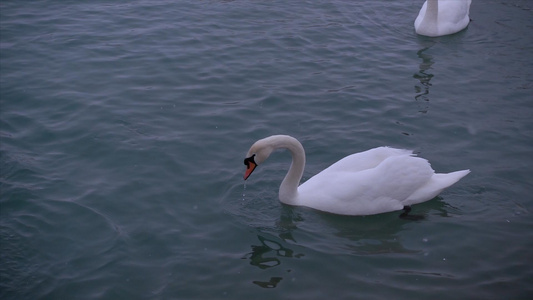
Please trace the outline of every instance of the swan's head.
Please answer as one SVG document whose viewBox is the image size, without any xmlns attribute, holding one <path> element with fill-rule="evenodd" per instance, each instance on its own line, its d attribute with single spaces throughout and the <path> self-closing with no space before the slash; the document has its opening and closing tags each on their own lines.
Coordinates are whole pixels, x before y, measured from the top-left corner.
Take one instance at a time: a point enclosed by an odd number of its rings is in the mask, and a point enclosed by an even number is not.
<svg viewBox="0 0 533 300">
<path fill-rule="evenodd" d="M 246 165 L 246 170 L 244 176 L 245 181 L 252 173 L 258 165 L 263 163 L 270 155 L 274 149 L 274 147 L 264 139 L 258 141 L 252 145 L 246 156 L 244 160 L 244 164 Z"/>
</svg>

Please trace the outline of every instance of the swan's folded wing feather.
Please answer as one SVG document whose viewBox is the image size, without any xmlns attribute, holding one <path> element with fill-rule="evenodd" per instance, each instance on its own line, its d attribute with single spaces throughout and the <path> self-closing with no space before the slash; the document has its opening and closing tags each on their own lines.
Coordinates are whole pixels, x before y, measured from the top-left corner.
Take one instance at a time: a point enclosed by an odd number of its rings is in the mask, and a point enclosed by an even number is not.
<svg viewBox="0 0 533 300">
<path fill-rule="evenodd" d="M 405 204 L 401 203 L 422 186 L 428 182 L 434 172 L 426 160 L 408 155 L 400 155 L 387 158 L 375 168 L 354 172 L 343 171 L 339 172 L 331 171 L 323 171 L 300 186 L 299 191 L 302 203 L 313 208 L 344 214 L 363 215 L 373 214 L 402 209 Z"/>
<path fill-rule="evenodd" d="M 376 167 L 386 159 L 390 157 L 396 156 L 407 155 L 413 155 L 411 150 L 399 149 L 387 147 L 378 147 L 362 152 L 352 154 L 343 158 L 321 172 L 339 172 L 343 171 L 350 172 L 356 172 Z"/>
</svg>

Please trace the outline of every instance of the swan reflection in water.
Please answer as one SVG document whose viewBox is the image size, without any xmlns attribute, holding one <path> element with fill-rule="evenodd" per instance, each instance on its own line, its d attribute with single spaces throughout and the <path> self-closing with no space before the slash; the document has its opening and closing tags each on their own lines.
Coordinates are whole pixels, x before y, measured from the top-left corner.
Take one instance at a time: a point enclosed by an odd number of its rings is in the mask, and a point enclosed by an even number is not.
<svg viewBox="0 0 533 300">
<path fill-rule="evenodd" d="M 265 288 L 275 288 L 291 270 L 290 268 L 282 268 L 283 262 L 292 259 L 304 259 L 306 251 L 319 252 L 328 255 L 346 255 L 361 256 L 391 254 L 407 254 L 420 253 L 424 250 L 408 249 L 403 246 L 400 233 L 404 230 L 407 225 L 423 222 L 424 221 L 411 221 L 398 218 L 397 214 L 392 213 L 362 217 L 358 216 L 342 216 L 320 212 L 303 207 L 293 207 L 282 204 L 280 216 L 273 227 L 258 228 L 258 243 L 251 245 L 252 251 L 244 255 L 241 259 L 248 260 L 249 264 L 262 270 L 280 268 L 279 272 L 268 279 L 251 281 L 256 285 Z M 448 217 L 449 206 L 439 197 L 432 201 L 417 205 L 417 212 L 427 216 L 429 213 L 443 217 Z"/>
<path fill-rule="evenodd" d="M 303 256 L 303 254 L 296 254 L 293 250 L 282 245 L 282 243 L 278 241 L 273 237 L 268 238 L 263 235 L 257 235 L 258 238 L 261 244 L 262 245 L 251 245 L 252 252 L 248 253 L 244 258 L 249 258 L 251 265 L 264 269 L 275 267 L 281 264 L 279 257 L 292 258 L 299 258 Z"/>
<path fill-rule="evenodd" d="M 441 66 L 437 68 L 446 68 L 446 62 L 444 58 L 434 56 L 428 53 L 433 46 L 438 45 L 443 45 L 450 46 L 457 45 L 457 41 L 459 41 L 465 37 L 466 33 L 464 30 L 451 36 L 448 36 L 433 38 L 419 36 L 418 41 L 420 49 L 415 53 L 420 60 L 417 72 L 412 77 L 420 82 L 414 85 L 415 93 L 415 100 L 419 103 L 420 107 L 419 112 L 423 113 L 427 113 L 429 108 L 431 81 L 435 75 L 432 70 L 437 58 Z"/>
<path fill-rule="evenodd" d="M 291 249 L 283 245 L 282 241 L 276 241 L 275 237 L 266 238 L 264 233 L 257 236 L 261 244 L 259 245 L 252 245 L 252 252 L 246 254 L 242 259 L 249 259 L 251 265 L 255 266 L 261 269 L 267 269 L 279 266 L 281 262 L 280 258 L 299 258 L 304 255 L 300 253 L 296 253 Z M 275 288 L 279 282 L 284 278 L 276 276 L 267 281 L 254 280 L 253 283 L 263 288 Z M 289 268 L 287 272 L 291 271 Z"/>
<path fill-rule="evenodd" d="M 433 56 L 423 53 L 430 48 L 426 47 L 418 51 L 417 55 L 422 61 L 419 66 L 419 71 L 413 75 L 413 78 L 419 80 L 420 84 L 415 85 L 415 99 L 419 104 L 420 106 L 424 105 L 419 110 L 419 112 L 424 113 L 428 112 L 429 104 L 428 106 L 429 98 L 429 90 L 431 86 L 430 80 L 435 76 L 431 73 L 429 71 L 434 63 Z"/>
</svg>

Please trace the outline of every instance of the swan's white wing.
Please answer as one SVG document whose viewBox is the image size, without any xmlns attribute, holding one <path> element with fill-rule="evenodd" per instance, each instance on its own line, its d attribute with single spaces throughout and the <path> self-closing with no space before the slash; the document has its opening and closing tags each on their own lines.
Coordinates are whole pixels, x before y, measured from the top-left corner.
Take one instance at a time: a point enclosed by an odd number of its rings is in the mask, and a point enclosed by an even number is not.
<svg viewBox="0 0 533 300">
<path fill-rule="evenodd" d="M 457 32 L 467 27 L 470 21 L 469 15 L 470 1 L 460 1 L 452 0 L 442 1 L 439 2 L 439 8 L 438 17 L 440 21 L 438 27 L 439 25 L 439 32 L 444 35 L 445 34 L 449 34 Z"/>
<path fill-rule="evenodd" d="M 359 215 L 365 215 L 381 213 L 390 211 L 401 210 L 404 206 L 403 201 L 428 182 L 434 173 L 429 164 L 425 159 L 404 155 L 391 156 L 382 161 L 377 167 L 361 171 L 351 172 L 345 171 L 337 172 L 326 169 L 300 186 L 299 191 L 300 204 L 322 210 L 340 214 Z"/>
<path fill-rule="evenodd" d="M 439 0 L 439 9 L 438 13 L 439 19 L 444 20 L 457 24 L 464 21 L 465 17 L 469 17 L 469 10 L 471 1 L 463 0 L 459 1 L 455 0 Z"/>
<path fill-rule="evenodd" d="M 412 150 L 399 149 L 387 147 L 378 147 L 362 152 L 357 153 L 347 156 L 333 164 L 329 167 L 325 169 L 321 172 L 356 172 L 376 167 L 386 159 L 393 156 L 408 155 L 412 155 Z"/>
</svg>

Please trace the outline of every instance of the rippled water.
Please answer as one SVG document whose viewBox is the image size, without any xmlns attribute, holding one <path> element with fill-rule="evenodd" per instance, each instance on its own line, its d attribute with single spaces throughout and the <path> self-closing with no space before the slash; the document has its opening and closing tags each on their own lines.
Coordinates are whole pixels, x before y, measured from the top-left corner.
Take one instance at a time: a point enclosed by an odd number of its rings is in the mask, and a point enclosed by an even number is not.
<svg viewBox="0 0 533 300">
<path fill-rule="evenodd" d="M 529 299 L 533 294 L 533 223 L 532 219 L 533 135 L 533 5 L 527 0 L 473 1 L 469 29 L 455 35 L 432 39 L 415 35 L 412 24 L 423 1 L 158 1 L 106 2 L 42 1 L 35 2 L 7 1 L 0 2 L 0 193 L 0 299 L 319 299 L 450 299 Z M 469 168 L 472 173 L 431 201 L 415 206 L 413 211 L 426 217 L 420 221 L 404 221 L 395 212 L 367 217 L 336 216 L 302 208 L 287 207 L 277 202 L 277 188 L 289 165 L 288 153 L 275 153 L 244 186 L 242 160 L 250 145 L 259 138 L 280 133 L 294 135 L 308 151 L 304 180 L 348 154 L 383 145 L 407 148 L 428 159 L 439 173 Z"/>
</svg>

